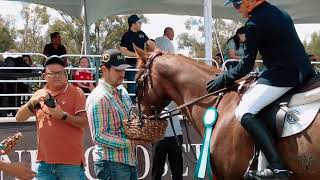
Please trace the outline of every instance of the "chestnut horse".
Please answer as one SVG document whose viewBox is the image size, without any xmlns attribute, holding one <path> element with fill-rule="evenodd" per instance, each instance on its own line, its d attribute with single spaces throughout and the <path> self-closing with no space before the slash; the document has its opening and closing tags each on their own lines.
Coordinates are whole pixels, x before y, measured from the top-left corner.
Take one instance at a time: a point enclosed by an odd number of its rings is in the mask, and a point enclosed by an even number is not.
<svg viewBox="0 0 320 180">
<path fill-rule="evenodd" d="M 141 102 L 141 109 L 144 114 L 148 116 L 153 115 L 153 110 L 151 107 L 161 111 L 172 99 L 179 105 L 186 103 L 207 94 L 206 84 L 210 79 L 214 78 L 216 74 L 221 72 L 219 69 L 201 64 L 192 59 L 182 55 L 168 54 L 155 57 L 150 67 L 151 79 L 152 86 L 147 86 L 137 91 L 144 91 L 144 96 Z M 230 91 L 225 93 L 218 106 L 219 117 L 214 130 L 212 134 L 210 150 L 213 174 L 219 179 L 235 180 L 242 179 L 254 150 L 253 142 L 247 133 L 236 118 L 234 112 L 240 100 L 239 94 L 235 91 Z M 288 168 L 294 172 L 291 179 L 320 179 L 320 117 L 318 113 L 314 122 L 303 132 L 286 138 L 282 138 L 277 142 L 277 146 Z M 216 96 L 211 96 L 189 106 L 183 112 L 189 119 L 198 132 L 203 136 L 204 132 L 204 126 L 202 121 L 202 117 L 206 109 L 214 104 Z M 150 54 L 142 50 L 137 48 L 136 52 L 139 58 L 138 65 L 141 74 L 144 70 Z"/>
</svg>

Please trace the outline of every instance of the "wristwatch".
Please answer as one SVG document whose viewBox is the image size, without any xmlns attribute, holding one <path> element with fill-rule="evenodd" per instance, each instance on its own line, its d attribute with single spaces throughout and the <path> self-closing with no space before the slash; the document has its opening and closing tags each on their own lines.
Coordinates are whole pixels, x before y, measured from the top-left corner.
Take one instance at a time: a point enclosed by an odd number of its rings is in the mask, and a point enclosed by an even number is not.
<svg viewBox="0 0 320 180">
<path fill-rule="evenodd" d="M 68 113 L 64 112 L 62 118 L 61 119 L 65 121 L 65 119 L 66 121 L 68 117 Z"/>
<path fill-rule="evenodd" d="M 35 112 L 41 108 L 41 105 L 38 103 L 35 105 L 32 104 L 30 100 L 27 104 L 28 109 L 33 113 L 37 113 Z"/>
</svg>

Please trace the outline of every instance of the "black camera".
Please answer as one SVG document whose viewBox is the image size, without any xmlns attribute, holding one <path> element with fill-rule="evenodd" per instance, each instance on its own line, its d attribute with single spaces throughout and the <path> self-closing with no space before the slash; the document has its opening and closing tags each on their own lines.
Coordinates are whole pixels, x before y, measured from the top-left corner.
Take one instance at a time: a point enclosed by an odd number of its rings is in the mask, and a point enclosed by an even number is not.
<svg viewBox="0 0 320 180">
<path fill-rule="evenodd" d="M 49 93 L 49 98 L 46 100 L 44 102 L 45 105 L 51 108 L 55 108 L 56 106 L 56 99 L 50 94 Z"/>
</svg>

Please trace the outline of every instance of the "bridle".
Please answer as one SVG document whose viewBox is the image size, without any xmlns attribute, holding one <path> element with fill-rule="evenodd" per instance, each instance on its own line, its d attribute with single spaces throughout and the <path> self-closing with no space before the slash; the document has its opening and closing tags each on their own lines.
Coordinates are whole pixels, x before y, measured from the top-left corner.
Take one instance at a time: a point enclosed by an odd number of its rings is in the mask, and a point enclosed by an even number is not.
<svg viewBox="0 0 320 180">
<path fill-rule="evenodd" d="M 158 113 L 156 109 L 154 111 L 153 115 L 148 116 L 144 115 L 143 114 L 141 110 L 141 102 L 145 96 L 145 92 L 147 88 L 153 88 L 152 75 L 152 71 L 151 71 L 153 63 L 156 57 L 161 56 L 163 52 L 159 51 L 154 51 L 149 57 L 146 63 L 143 71 L 139 73 L 136 81 L 137 81 L 136 99 L 138 107 L 138 117 L 142 127 L 143 125 L 143 119 L 156 120 L 165 120 L 169 119 L 172 127 L 173 127 L 172 119 L 172 117 L 176 116 L 181 114 L 181 110 L 185 107 L 187 114 L 187 116 L 191 116 L 191 114 L 188 107 L 189 106 L 198 102 L 204 99 L 214 95 L 218 95 L 215 99 L 215 107 L 219 107 L 218 106 L 223 96 L 225 91 L 229 90 L 239 85 L 235 84 L 229 87 L 225 88 L 219 90 L 205 95 L 188 102 L 177 107 L 171 110 L 165 111 L 167 112 Z M 186 123 L 186 119 L 184 117 L 185 122 L 184 123 L 186 127 L 187 137 L 190 145 L 191 141 L 189 135 L 188 128 Z M 191 148 L 192 152 L 196 160 L 196 155 L 192 147 Z M 176 138 L 177 138 L 174 128 L 173 129 L 173 131 Z M 189 119 L 192 117 L 188 117 Z M 191 162 L 190 158 L 188 158 Z"/>
<path fill-rule="evenodd" d="M 205 95 L 188 102 L 181 105 L 173 109 L 166 112 L 160 113 L 159 113 L 155 110 L 153 115 L 148 116 L 144 115 L 142 115 L 141 106 L 141 102 L 145 95 L 145 92 L 147 88 L 153 88 L 152 75 L 152 71 L 151 71 L 153 63 L 156 57 L 161 56 L 162 52 L 157 50 L 150 55 L 145 66 L 144 70 L 138 75 L 137 80 L 137 88 L 136 93 L 137 97 L 136 97 L 139 113 L 139 118 L 143 119 L 144 118 L 150 119 L 153 120 L 159 120 L 169 118 L 173 116 L 174 116 L 182 114 L 180 112 L 176 113 L 173 113 L 180 110 L 187 107 L 196 103 L 202 100 L 211 96 L 218 95 L 216 99 L 214 100 L 216 101 L 215 106 L 218 106 L 219 101 L 220 101 L 224 94 L 224 92 L 239 85 L 237 84 L 233 85 Z"/>
<path fill-rule="evenodd" d="M 138 107 L 138 116 L 139 120 L 142 124 L 142 119 L 145 118 L 152 120 L 156 120 L 161 119 L 164 119 L 159 117 L 161 116 L 154 116 L 154 118 L 151 118 L 146 116 L 142 114 L 141 107 L 141 102 L 145 95 L 145 92 L 147 88 L 153 88 L 152 75 L 151 77 L 152 72 L 153 71 L 151 71 L 154 60 L 157 56 L 161 56 L 162 54 L 162 52 L 158 50 L 154 52 L 149 56 L 149 57 L 146 64 L 145 63 L 145 68 L 138 76 L 136 81 L 137 81 L 136 99 Z M 157 115 L 158 114 L 155 109 L 155 112 L 153 112 Z"/>
</svg>

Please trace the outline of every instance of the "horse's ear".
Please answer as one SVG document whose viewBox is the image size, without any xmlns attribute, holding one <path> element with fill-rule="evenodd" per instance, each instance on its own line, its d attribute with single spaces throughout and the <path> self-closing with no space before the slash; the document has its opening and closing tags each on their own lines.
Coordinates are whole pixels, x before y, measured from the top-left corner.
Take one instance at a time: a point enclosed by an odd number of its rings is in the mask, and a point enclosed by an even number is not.
<svg viewBox="0 0 320 180">
<path fill-rule="evenodd" d="M 149 56 L 148 53 L 147 53 L 142 49 L 138 47 L 133 43 L 133 46 L 135 51 L 138 58 L 139 59 L 144 60 L 142 61 L 146 62 Z"/>
</svg>

